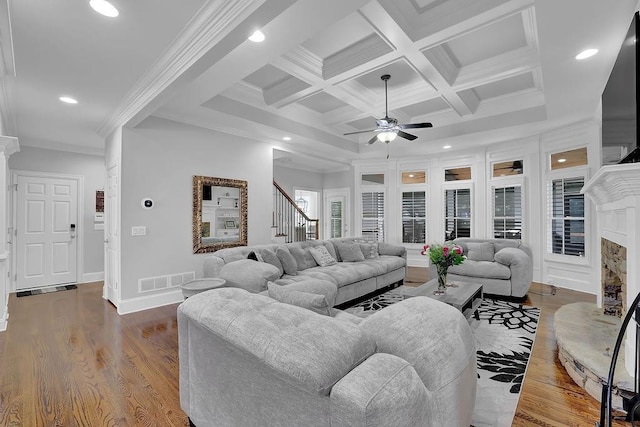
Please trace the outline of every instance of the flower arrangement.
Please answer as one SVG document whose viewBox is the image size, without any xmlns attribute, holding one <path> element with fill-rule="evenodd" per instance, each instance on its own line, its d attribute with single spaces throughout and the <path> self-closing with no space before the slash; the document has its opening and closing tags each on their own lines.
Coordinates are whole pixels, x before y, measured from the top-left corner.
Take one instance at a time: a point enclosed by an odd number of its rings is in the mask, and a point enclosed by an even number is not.
<svg viewBox="0 0 640 427">
<path fill-rule="evenodd" d="M 457 245 L 449 243 L 441 245 L 439 244 L 425 245 L 420 255 L 428 255 L 431 262 L 436 266 L 438 275 L 438 290 L 434 293 L 439 294 L 443 294 L 446 286 L 446 282 L 447 270 L 449 266 L 462 264 L 465 259 L 462 248 Z"/>
</svg>

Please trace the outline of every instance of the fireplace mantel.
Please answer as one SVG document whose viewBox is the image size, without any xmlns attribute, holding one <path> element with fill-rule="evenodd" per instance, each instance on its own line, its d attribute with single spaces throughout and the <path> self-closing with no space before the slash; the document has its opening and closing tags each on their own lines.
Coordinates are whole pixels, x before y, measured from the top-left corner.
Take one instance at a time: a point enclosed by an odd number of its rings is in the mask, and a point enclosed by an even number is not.
<svg viewBox="0 0 640 427">
<path fill-rule="evenodd" d="M 619 203 L 631 196 L 640 196 L 640 163 L 630 163 L 626 164 L 610 165 L 601 167 L 598 171 L 583 187 L 582 192 L 591 198 L 599 209 L 608 204 L 613 203 Z"/>
<path fill-rule="evenodd" d="M 588 196 L 595 204 L 597 208 L 597 226 L 598 240 L 606 239 L 616 243 L 626 248 L 626 285 L 625 306 L 630 308 L 636 296 L 640 290 L 640 163 L 630 163 L 604 166 L 583 186 L 582 193 Z M 635 327 L 628 327 L 624 348 L 626 370 L 632 376 L 635 370 Z M 599 265 L 601 260 L 600 244 L 595 251 Z M 602 289 L 598 294 L 598 306 L 602 307 Z M 602 277 L 602 266 L 593 266 L 601 271 L 596 277 Z"/>
</svg>

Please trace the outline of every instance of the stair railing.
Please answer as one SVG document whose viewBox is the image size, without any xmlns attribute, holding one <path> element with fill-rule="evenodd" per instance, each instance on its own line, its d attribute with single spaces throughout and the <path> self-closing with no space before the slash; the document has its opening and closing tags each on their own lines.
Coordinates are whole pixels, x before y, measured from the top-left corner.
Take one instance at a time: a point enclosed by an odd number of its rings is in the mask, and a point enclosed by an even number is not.
<svg viewBox="0 0 640 427">
<path fill-rule="evenodd" d="M 318 240 L 319 232 L 319 220 L 309 218 L 306 214 L 284 190 L 273 180 L 274 192 L 272 221 L 272 228 L 275 228 L 275 237 L 284 237 L 285 242 L 296 242 L 308 240 Z"/>
</svg>

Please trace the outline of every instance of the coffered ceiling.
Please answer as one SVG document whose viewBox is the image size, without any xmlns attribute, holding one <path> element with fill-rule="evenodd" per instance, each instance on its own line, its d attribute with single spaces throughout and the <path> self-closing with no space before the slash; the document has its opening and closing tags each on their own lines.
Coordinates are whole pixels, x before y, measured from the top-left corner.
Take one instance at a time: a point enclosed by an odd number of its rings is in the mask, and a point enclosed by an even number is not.
<svg viewBox="0 0 640 427">
<path fill-rule="evenodd" d="M 343 169 L 355 159 L 384 158 L 387 151 L 398 157 L 439 152 L 446 143 L 455 151 L 527 136 L 570 123 L 595 117 L 603 88 L 638 1 L 567 0 L 327 0 L 212 1 L 197 0 L 111 1 L 121 9 L 121 18 L 107 23 L 80 1 L 65 2 L 62 11 L 52 11 L 50 1 L 9 0 L 14 37 L 16 73 L 13 100 L 16 122 L 15 132 L 23 144 L 77 147 L 81 150 L 100 150 L 105 136 L 118 125 L 135 126 L 151 115 L 256 139 L 277 147 L 274 164 L 324 172 Z M 419 137 L 412 142 L 399 138 L 389 144 L 365 144 L 374 134 L 342 135 L 348 132 L 373 129 L 386 110 L 382 74 L 391 74 L 388 89 L 388 113 L 401 123 L 432 122 L 433 128 L 407 130 Z M 56 103 L 58 91 L 73 91 L 83 98 L 82 107 L 74 110 Z M 579 63 L 573 57 L 585 47 L 599 47 L 599 55 Z M 263 43 L 253 43 L 245 39 L 257 27 L 267 36 Z"/>
</svg>

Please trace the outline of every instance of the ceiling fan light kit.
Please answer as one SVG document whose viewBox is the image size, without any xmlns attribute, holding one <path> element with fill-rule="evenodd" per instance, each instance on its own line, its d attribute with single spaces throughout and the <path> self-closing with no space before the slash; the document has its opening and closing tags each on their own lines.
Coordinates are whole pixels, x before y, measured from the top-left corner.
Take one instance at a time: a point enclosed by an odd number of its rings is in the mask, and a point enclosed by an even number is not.
<svg viewBox="0 0 640 427">
<path fill-rule="evenodd" d="M 417 139 L 417 136 L 404 132 L 403 129 L 429 128 L 432 127 L 432 123 L 399 124 L 397 120 L 388 116 L 388 97 L 387 93 L 388 87 L 387 81 L 391 78 L 389 74 L 383 74 L 380 79 L 384 81 L 385 87 L 385 117 L 376 120 L 378 128 L 368 130 L 345 133 L 344 135 L 349 135 L 370 132 L 377 132 L 377 135 L 372 138 L 368 141 L 368 144 L 372 144 L 377 141 L 388 143 L 396 139 L 397 136 L 411 141 Z"/>
</svg>

